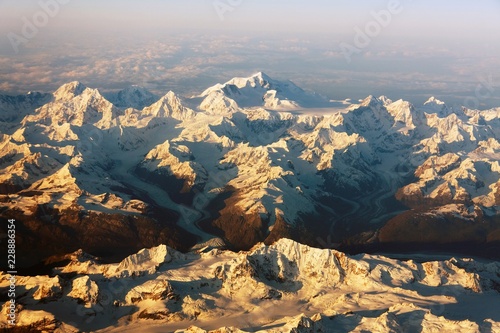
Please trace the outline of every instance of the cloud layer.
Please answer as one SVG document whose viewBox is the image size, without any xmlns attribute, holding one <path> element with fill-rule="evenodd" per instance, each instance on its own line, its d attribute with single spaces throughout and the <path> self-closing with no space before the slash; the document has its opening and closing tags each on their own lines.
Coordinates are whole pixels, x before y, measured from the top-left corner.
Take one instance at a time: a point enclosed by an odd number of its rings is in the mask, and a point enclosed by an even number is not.
<svg viewBox="0 0 500 333">
<path fill-rule="evenodd" d="M 26 1 L 23 6 L 12 0 L 0 1 L 0 17 L 5 24 L 0 31 L 0 93 L 17 94 L 32 90 L 52 91 L 62 84 L 74 80 L 105 90 L 121 89 L 131 84 L 141 85 L 158 94 L 173 90 L 182 95 L 197 94 L 212 84 L 225 81 L 234 76 L 245 76 L 261 70 L 281 79 L 290 79 L 307 89 L 314 90 L 336 99 L 365 97 L 370 94 L 384 94 L 394 98 L 403 97 L 414 102 L 421 102 L 433 94 L 453 103 L 460 103 L 468 97 L 475 97 L 478 84 L 490 77 L 496 87 L 488 97 L 481 99 L 481 107 L 500 105 L 500 76 L 498 36 L 500 29 L 496 29 L 494 17 L 500 17 L 500 1 L 489 1 L 466 21 L 459 21 L 470 9 L 471 3 L 457 1 L 453 10 L 435 5 L 426 22 L 420 21 L 428 8 L 422 3 L 399 1 L 401 11 L 387 19 L 387 25 L 373 14 L 387 11 L 391 2 L 362 2 L 355 8 L 344 1 L 335 8 L 323 0 L 307 6 L 298 1 L 285 2 L 276 0 L 266 4 L 258 2 L 231 2 L 222 19 L 211 1 L 188 10 L 192 1 L 176 5 L 146 1 L 139 7 L 131 3 L 112 1 L 100 8 L 94 0 L 83 3 L 70 0 L 31 38 L 21 45 L 16 55 L 6 36 L 12 32 L 22 35 L 23 18 L 30 20 L 41 10 L 38 1 Z M 360 51 L 351 54 L 347 62 L 342 42 Z M 470 21 L 485 22 L 478 28 L 472 30 Z M 364 37 L 359 32 L 370 35 L 359 47 Z"/>
</svg>

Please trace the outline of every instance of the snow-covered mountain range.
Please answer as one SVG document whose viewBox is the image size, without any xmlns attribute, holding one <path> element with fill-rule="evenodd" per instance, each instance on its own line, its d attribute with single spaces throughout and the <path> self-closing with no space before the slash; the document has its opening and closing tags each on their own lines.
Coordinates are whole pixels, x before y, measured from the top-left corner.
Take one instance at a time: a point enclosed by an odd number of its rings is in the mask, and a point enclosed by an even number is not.
<svg viewBox="0 0 500 333">
<path fill-rule="evenodd" d="M 370 96 L 356 103 L 342 106 L 316 94 L 305 91 L 289 81 L 274 80 L 262 72 L 246 78 L 236 78 L 209 88 L 198 96 L 183 98 L 171 91 L 157 99 L 143 88 L 131 87 L 106 98 L 97 90 L 76 82 L 65 84 L 52 94 L 30 93 L 24 96 L 0 96 L 0 211 L 2 216 L 18 219 L 20 241 L 33 246 L 20 255 L 28 266 L 49 255 L 67 253 L 80 248 L 95 254 L 121 256 L 162 243 L 183 250 L 203 244 L 245 251 L 259 242 L 271 243 L 284 236 L 310 245 L 351 250 L 386 249 L 394 247 L 422 248 L 456 246 L 465 251 L 472 249 L 483 254 L 497 255 L 500 238 L 499 206 L 500 108 L 482 111 L 450 107 L 433 97 L 420 107 L 402 100 Z M 306 111 L 322 109 L 321 115 Z"/>
<path fill-rule="evenodd" d="M 498 313 L 500 282 L 498 262 L 485 262 L 466 259 L 403 261 L 372 255 L 349 256 L 335 250 L 315 249 L 284 238 L 270 246 L 259 244 L 249 251 L 237 253 L 215 249 L 207 252 L 182 254 L 164 245 L 140 251 L 114 264 L 99 263 L 96 258 L 80 251 L 55 259 L 55 267 L 49 275 L 17 277 L 18 288 L 23 290 L 17 301 L 18 329 L 27 331 L 62 332 L 159 332 L 224 333 L 266 332 L 285 333 L 378 332 L 382 333 L 419 332 L 500 332 L 500 318 Z M 10 302 L 1 308 L 0 325 L 5 327 Z M 8 288 L 8 277 L 0 272 L 0 288 Z"/>
<path fill-rule="evenodd" d="M 272 79 L 262 72 L 246 78 L 236 78 L 209 88 L 197 96 L 184 98 L 171 91 L 160 98 L 137 86 L 107 95 L 76 81 L 64 85 L 52 94 L 31 93 L 21 96 L 0 96 L 0 217 L 16 220 L 16 257 L 21 276 L 17 280 L 17 320 L 19 330 L 67 332 L 90 331 L 117 332 L 395 332 L 499 332 L 499 263 L 481 259 L 397 260 L 375 255 L 347 255 L 337 250 L 393 252 L 443 250 L 497 257 L 500 249 L 500 108 L 485 110 L 450 107 L 432 96 L 423 106 L 372 95 L 356 103 L 339 103 L 303 90 L 291 82 Z M 0 271 L 0 293 L 9 287 L 8 275 Z M 8 305 L 3 306 L 0 326 L 6 326 Z"/>
</svg>

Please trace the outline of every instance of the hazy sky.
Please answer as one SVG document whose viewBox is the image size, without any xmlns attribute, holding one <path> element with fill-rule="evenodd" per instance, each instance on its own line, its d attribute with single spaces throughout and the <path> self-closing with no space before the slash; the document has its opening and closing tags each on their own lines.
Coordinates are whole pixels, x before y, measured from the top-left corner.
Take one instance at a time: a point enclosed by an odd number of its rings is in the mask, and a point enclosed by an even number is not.
<svg viewBox="0 0 500 333">
<path fill-rule="evenodd" d="M 30 90 L 51 91 L 64 82 L 76 80 L 104 90 L 121 88 L 130 84 L 140 84 L 160 94 L 171 89 L 181 94 L 198 93 L 208 85 L 227 80 L 236 75 L 247 76 L 260 69 L 279 79 L 290 79 L 307 89 L 316 90 L 333 98 L 361 98 L 370 94 L 385 94 L 392 98 L 405 98 L 418 103 L 433 94 L 455 104 L 473 96 L 484 107 L 500 104 L 500 0 L 441 0 L 357 0 L 317 1 L 283 0 L 147 0 L 143 1 L 119 0 L 98 1 L 94 0 L 0 0 L 0 92 L 20 93 Z M 488 92 L 477 97 L 476 89 L 489 81 Z"/>
<path fill-rule="evenodd" d="M 362 26 L 371 19 L 371 12 L 386 9 L 394 2 L 402 11 L 393 17 L 395 23 L 385 29 L 384 34 L 389 35 L 433 36 L 455 40 L 459 37 L 472 37 L 477 38 L 495 28 L 500 28 L 500 0 L 482 0 L 478 1 L 462 0 L 355 0 L 338 0 L 334 1 L 320 0 L 146 0 L 139 1 L 135 0 L 59 0 L 68 4 L 61 5 L 60 15 L 52 19 L 49 25 L 68 29 L 85 30 L 102 29 L 107 32 L 119 29 L 129 30 L 153 28 L 178 30 L 191 29 L 236 29 L 240 31 L 276 31 L 330 33 L 335 32 L 350 33 L 354 24 Z M 32 17 L 40 8 L 39 2 L 49 3 L 56 0 L 2 0 L 0 4 L 2 24 L 2 29 L 19 30 L 22 16 Z"/>
</svg>

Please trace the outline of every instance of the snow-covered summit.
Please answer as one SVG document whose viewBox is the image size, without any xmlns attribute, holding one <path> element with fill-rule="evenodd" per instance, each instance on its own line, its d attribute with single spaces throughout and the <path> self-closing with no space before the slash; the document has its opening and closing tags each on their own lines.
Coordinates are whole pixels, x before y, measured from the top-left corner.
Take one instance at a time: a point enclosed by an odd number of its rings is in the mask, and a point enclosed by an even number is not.
<svg viewBox="0 0 500 333">
<path fill-rule="evenodd" d="M 292 109 L 300 107 L 315 106 L 323 106 L 328 104 L 328 100 L 325 98 L 316 94 L 307 92 L 302 89 L 290 81 L 282 81 L 273 79 L 263 72 L 259 72 L 249 77 L 236 77 L 223 84 L 217 84 L 205 90 L 200 96 L 203 97 L 209 97 L 214 94 L 221 93 L 225 96 L 233 100 L 241 107 L 254 107 L 263 106 L 270 109 Z"/>
<path fill-rule="evenodd" d="M 236 77 L 232 79 L 225 83 L 225 85 L 234 85 L 240 89 L 249 86 L 253 88 L 259 86 L 267 89 L 271 89 L 279 84 L 278 82 L 272 79 L 266 74 L 262 72 L 258 72 L 249 77 L 245 78 L 241 77 Z"/>
<path fill-rule="evenodd" d="M 434 113 L 441 117 L 449 116 L 452 112 L 452 110 L 442 101 L 433 96 L 432 96 L 424 103 L 423 108 L 425 112 L 430 113 Z"/>
<path fill-rule="evenodd" d="M 378 97 L 378 101 L 379 100 L 386 106 L 394 102 L 392 101 L 394 100 L 392 100 L 386 96 L 384 95 L 382 95 Z"/>
<path fill-rule="evenodd" d="M 263 88 L 270 89 L 275 85 L 277 81 L 272 80 L 268 75 L 262 72 L 259 72 L 249 77 L 236 77 L 231 79 L 223 84 L 219 83 L 205 90 L 200 96 L 204 97 L 215 91 L 227 89 L 224 91 L 230 91 L 232 85 L 233 86 L 239 89 L 244 89 L 242 88 L 249 87 L 254 88 L 259 87 Z"/>
<path fill-rule="evenodd" d="M 413 129 L 422 122 L 421 117 L 415 112 L 415 108 L 410 102 L 400 99 L 385 106 L 389 112 L 394 118 L 395 121 L 405 125 L 407 129 Z"/>
<path fill-rule="evenodd" d="M 360 102 L 360 106 L 365 107 L 378 107 L 382 104 L 381 101 L 372 95 L 370 95 L 364 99 Z"/>
<path fill-rule="evenodd" d="M 183 105 L 181 100 L 174 92 L 170 91 L 162 97 L 157 101 L 151 105 L 147 107 L 142 110 L 141 114 L 145 116 L 164 117 L 170 117 L 179 120 L 184 120 L 194 116 L 194 111 L 184 106 Z"/>
<path fill-rule="evenodd" d="M 438 105 L 442 106 L 446 104 L 442 101 L 433 96 L 432 96 L 423 104 L 426 105 Z"/>
<path fill-rule="evenodd" d="M 74 81 L 63 85 L 56 90 L 53 94 L 57 102 L 58 101 L 66 101 L 70 100 L 83 93 L 87 88 L 87 87 L 80 82 L 78 81 Z"/>
</svg>

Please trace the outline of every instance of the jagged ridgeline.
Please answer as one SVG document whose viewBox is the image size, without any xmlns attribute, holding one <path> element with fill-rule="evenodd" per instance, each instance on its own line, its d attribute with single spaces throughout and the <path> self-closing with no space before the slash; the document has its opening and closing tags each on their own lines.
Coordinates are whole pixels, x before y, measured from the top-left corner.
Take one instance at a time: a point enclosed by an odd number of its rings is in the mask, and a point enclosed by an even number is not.
<svg viewBox="0 0 500 333">
<path fill-rule="evenodd" d="M 439 249 L 498 256 L 500 235 L 499 208 L 500 108 L 483 111 L 448 106 L 433 97 L 419 107 L 405 101 L 371 96 L 356 103 L 331 101 L 320 95 L 305 91 L 289 81 L 274 80 L 262 72 L 247 78 L 236 78 L 209 88 L 197 96 L 182 98 L 171 91 L 161 98 L 139 87 L 103 94 L 78 82 L 65 84 L 52 94 L 31 93 L 20 96 L 0 96 L 0 209 L 2 218 L 16 218 L 21 265 L 30 266 L 51 255 L 68 253 L 80 249 L 110 259 L 120 259 L 142 248 L 165 244 L 184 251 L 196 246 L 225 247 L 235 250 L 249 249 L 259 242 L 271 243 L 279 238 L 288 237 L 309 245 L 354 251 Z"/>
</svg>

